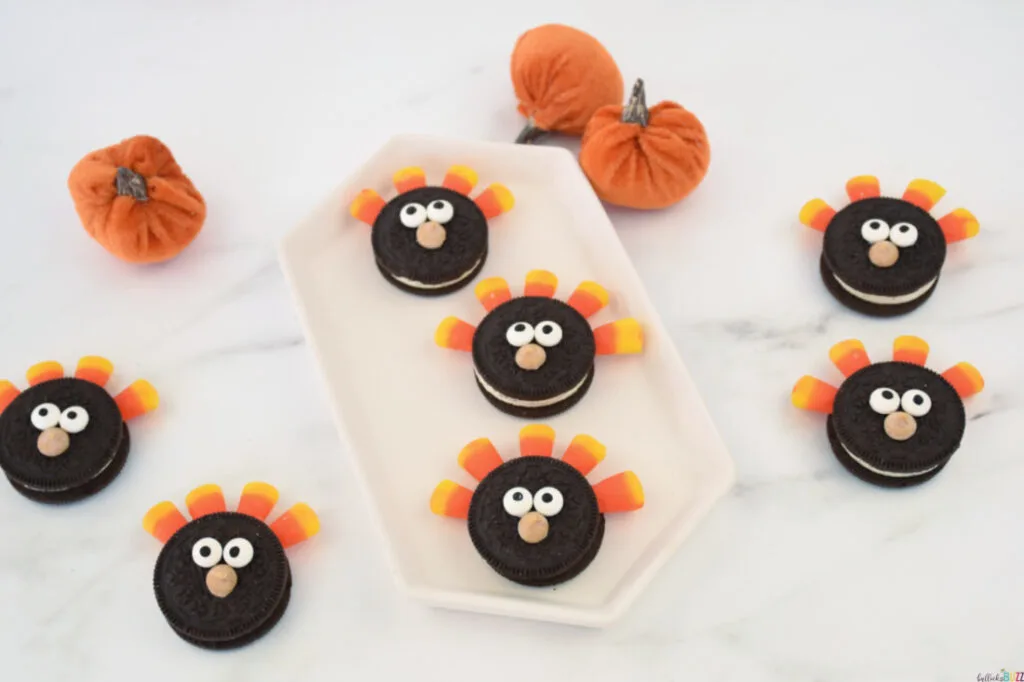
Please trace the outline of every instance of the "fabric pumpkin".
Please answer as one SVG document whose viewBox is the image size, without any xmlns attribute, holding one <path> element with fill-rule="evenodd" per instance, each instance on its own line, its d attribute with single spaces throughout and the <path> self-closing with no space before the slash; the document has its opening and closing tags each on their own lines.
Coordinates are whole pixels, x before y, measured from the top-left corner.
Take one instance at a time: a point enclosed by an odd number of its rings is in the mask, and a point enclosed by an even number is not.
<svg viewBox="0 0 1024 682">
<path fill-rule="evenodd" d="M 516 141 L 529 142 L 549 131 L 580 135 L 594 112 L 602 106 L 622 103 L 624 90 L 623 79 L 615 62 L 603 45 L 589 34 L 565 25 L 549 24 L 531 29 L 518 38 L 511 58 L 511 74 L 520 113 L 528 117 L 528 122 Z"/>
<path fill-rule="evenodd" d="M 171 259 L 192 242 L 202 228 L 206 215 L 206 208 L 203 198 L 183 172 L 166 146 L 154 137 L 137 136 L 87 155 L 77 163 L 70 173 L 68 185 L 77 212 L 86 231 L 114 256 L 131 263 L 154 263 Z"/>
<path fill-rule="evenodd" d="M 710 161 L 710 147 L 704 128 L 696 116 L 675 102 L 663 101 L 647 109 L 643 80 L 638 79 L 627 106 L 606 106 L 597 111 L 586 127 L 581 144 L 579 161 L 599 197 L 609 203 L 639 209 L 656 209 L 672 205 L 687 196 L 705 177 Z"/>
</svg>

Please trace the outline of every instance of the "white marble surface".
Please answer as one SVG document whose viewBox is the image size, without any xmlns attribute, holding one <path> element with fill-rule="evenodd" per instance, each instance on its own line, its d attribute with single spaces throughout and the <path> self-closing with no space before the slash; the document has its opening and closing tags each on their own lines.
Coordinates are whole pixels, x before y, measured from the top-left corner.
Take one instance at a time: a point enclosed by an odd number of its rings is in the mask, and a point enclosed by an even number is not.
<svg viewBox="0 0 1024 682">
<path fill-rule="evenodd" d="M 133 460 L 114 486 L 89 502 L 56 510 L 29 504 L 9 490 L 0 495 L 0 676 L 5 681 L 189 680 L 680 680 L 739 679 L 769 682 L 973 681 L 979 673 L 1024 669 L 1021 492 L 1024 468 L 1015 428 L 1021 416 L 1024 236 L 1019 224 L 1024 10 L 1019 3 L 886 2 L 694 3 L 557 3 L 522 0 L 515 3 L 255 3 L 1 3 L 0 8 L 0 339 L 0 375 L 17 378 L 36 360 L 102 353 L 116 361 L 118 386 L 144 374 L 162 391 L 162 409 L 135 429 Z M 714 149 L 711 173 L 700 190 L 679 207 L 659 213 L 610 212 L 737 462 L 739 483 L 616 626 L 596 631 L 431 610 L 395 590 L 372 519 L 333 426 L 274 254 L 276 241 L 395 131 L 511 140 L 519 128 L 506 65 L 516 34 L 546 20 L 577 24 L 603 38 L 628 78 L 644 75 L 652 97 L 678 99 L 703 117 Z M 287 615 L 271 635 L 248 649 L 218 655 L 194 649 L 175 639 L 155 607 L 150 580 L 158 547 L 138 523 L 148 505 L 211 479 L 233 494 L 251 477 L 276 482 L 284 502 L 305 499 L 320 511 L 325 531 L 291 555 L 297 583 Z M 831 342 L 856 334 L 880 357 L 900 332 L 928 338 L 936 367 L 970 359 L 987 375 L 988 389 L 968 404 L 970 421 L 962 449 L 941 477 L 919 489 L 894 493 L 865 486 L 842 471 L 828 451 L 822 419 L 794 410 L 787 400 L 792 381 L 807 371 L 835 378 L 825 356 Z M 818 195 L 838 203 L 849 175 L 875 172 L 891 192 L 918 176 L 935 178 L 950 190 L 941 207 L 966 205 L 982 220 L 981 237 L 952 249 L 938 292 L 920 312 L 895 321 L 868 320 L 843 311 L 821 288 L 816 269 L 818 237 L 795 221 L 802 201 Z M 210 218 L 199 241 L 174 263 L 149 269 L 121 265 L 92 243 L 79 227 L 64 185 L 68 170 L 83 153 L 140 131 L 164 138 L 207 198 Z"/>
</svg>

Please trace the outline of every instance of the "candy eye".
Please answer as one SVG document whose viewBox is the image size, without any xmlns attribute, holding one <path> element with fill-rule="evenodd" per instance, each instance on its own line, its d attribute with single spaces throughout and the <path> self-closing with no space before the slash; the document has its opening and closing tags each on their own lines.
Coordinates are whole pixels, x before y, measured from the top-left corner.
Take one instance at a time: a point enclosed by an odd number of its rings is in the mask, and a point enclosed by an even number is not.
<svg viewBox="0 0 1024 682">
<path fill-rule="evenodd" d="M 529 323 L 523 322 L 518 322 L 511 325 L 506 332 L 506 338 L 509 344 L 515 347 L 519 347 L 524 346 L 534 340 L 534 329 Z"/>
<path fill-rule="evenodd" d="M 529 491 L 523 487 L 514 487 L 506 492 L 503 499 L 503 505 L 506 512 L 512 516 L 521 517 L 531 510 L 533 503 L 533 499 Z"/>
<path fill-rule="evenodd" d="M 89 422 L 89 415 L 87 411 L 80 406 L 73 406 L 64 410 L 60 417 L 59 424 L 62 429 L 67 432 L 73 434 L 79 433 L 85 429 Z"/>
<path fill-rule="evenodd" d="M 544 321 L 537 325 L 535 333 L 536 338 L 539 344 L 546 347 L 556 346 L 562 339 L 563 335 L 562 328 L 557 323 L 549 321 Z"/>
<path fill-rule="evenodd" d="M 915 417 L 922 417 L 930 411 L 932 404 L 930 397 L 924 391 L 916 389 L 912 389 L 904 392 L 901 403 L 903 411 Z"/>
<path fill-rule="evenodd" d="M 900 222 L 891 227 L 889 238 L 891 242 L 900 247 L 909 247 L 914 245 L 918 238 L 918 229 L 913 225 L 906 222 Z"/>
<path fill-rule="evenodd" d="M 871 408 L 875 413 L 886 415 L 895 412 L 900 406 L 900 397 L 893 389 L 882 387 L 874 390 L 870 395 L 869 402 Z"/>
<path fill-rule="evenodd" d="M 221 546 L 217 540 L 211 537 L 206 537 L 199 540 L 193 545 L 192 552 L 192 558 L 195 564 L 203 568 L 209 568 L 219 563 L 222 556 L 222 550 Z"/>
<path fill-rule="evenodd" d="M 57 426 L 60 420 L 61 414 L 59 408 L 55 405 L 51 403 L 43 403 L 34 408 L 30 417 L 32 425 L 39 430 L 43 430 Z"/>
<path fill-rule="evenodd" d="M 248 565 L 254 557 L 254 550 L 252 545 L 247 539 L 239 537 L 231 540 L 225 545 L 223 554 L 225 562 L 230 566 L 234 568 L 242 568 Z"/>
<path fill-rule="evenodd" d="M 417 203 L 410 203 L 403 206 L 400 212 L 400 220 L 405 227 L 412 228 L 417 228 L 427 220 L 427 211 L 425 207 Z"/>
<path fill-rule="evenodd" d="M 863 238 L 869 243 L 874 243 L 882 241 L 888 238 L 890 234 L 890 229 L 888 224 L 883 220 L 875 218 L 867 220 L 862 224 L 861 233 Z"/>
<path fill-rule="evenodd" d="M 534 505 L 537 511 L 546 517 L 551 517 L 556 515 L 562 510 L 564 501 L 561 492 L 555 488 L 549 486 L 539 490 L 534 497 Z"/>
<path fill-rule="evenodd" d="M 451 220 L 454 215 L 454 209 L 451 203 L 445 200 L 433 200 L 426 209 L 426 214 L 429 220 L 439 223 L 444 224 Z"/>
</svg>

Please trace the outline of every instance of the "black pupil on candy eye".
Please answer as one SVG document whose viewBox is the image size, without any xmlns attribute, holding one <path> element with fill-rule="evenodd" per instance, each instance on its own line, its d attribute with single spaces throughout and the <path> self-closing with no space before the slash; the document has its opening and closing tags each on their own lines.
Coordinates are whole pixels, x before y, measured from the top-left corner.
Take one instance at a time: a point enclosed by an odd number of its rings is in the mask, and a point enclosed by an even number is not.
<svg viewBox="0 0 1024 682">
<path fill-rule="evenodd" d="M 891 391 L 883 391 L 882 396 L 883 398 L 887 400 L 891 400 L 894 396 L 893 392 Z"/>
<path fill-rule="evenodd" d="M 410 215 L 415 214 L 416 210 L 414 206 L 407 206 L 405 210 L 406 214 Z"/>
<path fill-rule="evenodd" d="M 544 325 L 541 330 L 542 332 L 547 334 L 552 332 L 553 330 L 551 326 L 549 325 Z"/>
<path fill-rule="evenodd" d="M 521 323 L 519 323 L 515 325 L 515 331 L 520 332 L 526 331 L 525 330 L 525 324 Z"/>
<path fill-rule="evenodd" d="M 77 412 L 73 411 L 69 411 L 67 415 L 69 419 L 73 419 L 72 420 L 77 418 Z"/>
<path fill-rule="evenodd" d="M 523 500 L 523 493 L 521 492 L 516 492 L 512 494 L 512 499 L 517 502 Z"/>
<path fill-rule="evenodd" d="M 923 404 L 924 400 L 922 396 L 920 395 L 915 395 L 913 398 L 913 402 L 918 405 L 919 405 Z"/>
<path fill-rule="evenodd" d="M 437 209 L 441 209 L 443 208 L 443 204 L 439 201 L 435 201 L 433 204 L 433 208 Z"/>
<path fill-rule="evenodd" d="M 544 493 L 541 497 L 542 502 L 547 503 L 549 503 L 553 501 L 553 495 L 550 493 Z"/>
<path fill-rule="evenodd" d="M 39 415 L 44 417 L 48 415 L 48 408 L 43 408 L 39 410 Z"/>
<path fill-rule="evenodd" d="M 905 225 L 901 225 L 899 228 L 899 231 L 903 233 L 907 232 L 909 228 Z"/>
<path fill-rule="evenodd" d="M 203 545 L 199 550 L 199 554 L 203 557 L 207 557 L 210 556 L 212 549 L 208 546 Z"/>
<path fill-rule="evenodd" d="M 228 553 L 232 558 L 234 558 L 238 556 L 240 552 L 240 548 L 236 546 L 231 548 Z"/>
</svg>

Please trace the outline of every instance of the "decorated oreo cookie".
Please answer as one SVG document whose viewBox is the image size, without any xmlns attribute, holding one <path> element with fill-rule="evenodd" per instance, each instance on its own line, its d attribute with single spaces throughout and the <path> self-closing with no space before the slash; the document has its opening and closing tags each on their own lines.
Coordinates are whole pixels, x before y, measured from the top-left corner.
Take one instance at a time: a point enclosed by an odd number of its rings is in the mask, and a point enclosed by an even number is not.
<svg viewBox="0 0 1024 682">
<path fill-rule="evenodd" d="M 535 269 L 527 274 L 524 295 L 513 298 L 507 283 L 502 277 L 482 280 L 475 288 L 476 295 L 488 312 L 477 328 L 453 316 L 443 320 L 435 332 L 435 341 L 440 347 L 471 352 L 478 386 L 485 397 L 497 408 L 510 415 L 528 418 L 548 417 L 568 410 L 585 395 L 593 378 L 595 357 L 599 355 L 640 353 L 643 346 L 642 328 L 635 319 L 624 319 L 592 329 L 587 320 L 608 304 L 609 296 L 604 288 L 593 282 L 582 282 L 565 302 L 554 298 L 558 278 L 550 272 Z"/>
<path fill-rule="evenodd" d="M 230 649 L 248 644 L 268 632 L 281 619 L 290 599 L 292 576 L 285 549 L 311 537 L 319 531 L 319 520 L 311 508 L 301 503 L 296 504 L 269 525 L 265 521 L 278 499 L 278 491 L 267 483 L 255 482 L 245 485 L 236 511 L 228 512 L 222 490 L 211 483 L 194 489 L 185 500 L 192 520 L 188 522 L 173 503 L 166 501 L 153 506 L 143 519 L 144 529 L 164 544 L 154 569 L 154 588 L 157 602 L 170 627 L 183 639 L 198 646 L 211 649 Z"/>
<path fill-rule="evenodd" d="M 959 363 L 940 375 L 924 367 L 930 348 L 921 338 L 903 335 L 895 340 L 893 361 L 871 364 L 861 341 L 849 340 L 838 343 L 830 351 L 830 358 L 846 378 L 838 389 L 816 378 L 805 376 L 798 381 L 791 394 L 794 406 L 828 414 L 827 433 L 834 455 L 849 471 L 865 481 L 886 487 L 905 487 L 925 482 L 939 473 L 960 446 L 966 422 L 963 400 L 981 391 L 985 384 L 979 371 L 968 363 Z"/>
<path fill-rule="evenodd" d="M 467 520 L 470 539 L 481 557 L 501 576 L 527 586 L 550 586 L 568 581 L 586 569 L 598 554 L 605 532 L 604 514 L 637 510 L 644 505 L 644 493 L 635 473 L 625 471 L 591 486 L 586 477 L 605 457 L 605 446 L 590 436 L 578 435 L 573 439 L 561 459 L 553 458 L 555 432 L 547 425 L 531 424 L 520 431 L 520 457 L 503 461 L 491 441 L 483 437 L 470 443 L 458 455 L 458 464 L 479 482 L 474 491 L 449 480 L 442 481 L 435 489 L 429 503 L 434 514 Z"/>
<path fill-rule="evenodd" d="M 66 377 L 60 363 L 50 361 L 36 364 L 27 371 L 29 388 L 21 392 L 9 381 L 0 381 L 0 466 L 12 486 L 23 495 L 36 501 L 50 503 L 72 502 L 97 493 L 109 484 L 121 471 L 129 455 L 130 439 L 126 422 L 155 409 L 158 404 L 158 394 L 148 382 L 140 379 L 113 398 L 104 388 L 113 371 L 113 365 L 103 357 L 88 356 L 80 359 L 74 377 Z"/>
<path fill-rule="evenodd" d="M 800 211 L 800 222 L 824 233 L 823 251 L 820 260 L 820 273 L 824 283 L 833 296 L 848 307 L 868 315 L 891 316 L 909 312 L 924 303 L 936 288 L 946 254 L 946 245 L 975 236 L 979 230 L 979 223 L 969 211 L 959 208 L 936 220 L 929 212 L 946 191 L 934 182 L 920 179 L 911 181 L 901 198 L 881 197 L 878 179 L 873 176 L 858 176 L 847 182 L 846 189 L 851 203 L 837 212 L 821 199 L 812 199 Z"/>
<path fill-rule="evenodd" d="M 427 186 L 424 170 L 417 167 L 407 167 L 394 174 L 393 181 L 399 194 L 387 203 L 373 189 L 364 189 L 351 204 L 350 211 L 355 218 L 372 226 L 371 241 L 378 268 L 386 279 L 400 289 L 423 296 L 441 295 L 460 289 L 469 283 L 483 267 L 488 253 L 488 221 L 510 210 L 515 202 L 511 192 L 501 184 L 492 184 L 474 200 L 468 198 L 477 181 L 477 173 L 466 166 L 451 166 L 441 186 Z"/>
</svg>

